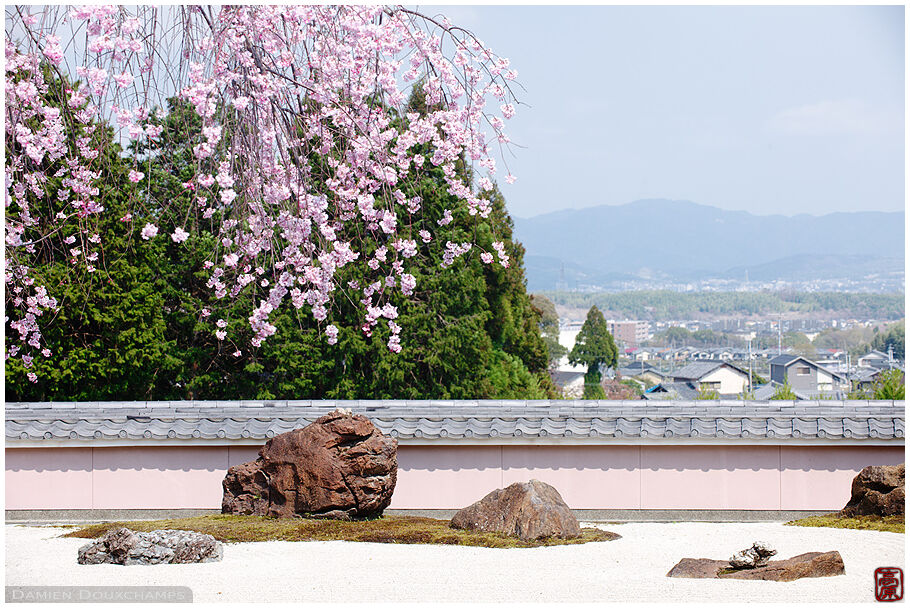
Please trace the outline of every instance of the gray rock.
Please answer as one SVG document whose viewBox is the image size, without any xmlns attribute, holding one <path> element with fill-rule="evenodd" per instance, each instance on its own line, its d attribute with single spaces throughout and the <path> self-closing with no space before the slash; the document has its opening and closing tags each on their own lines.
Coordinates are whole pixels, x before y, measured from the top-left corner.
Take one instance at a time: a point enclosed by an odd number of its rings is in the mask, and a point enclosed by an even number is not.
<svg viewBox="0 0 910 608">
<path fill-rule="evenodd" d="M 770 548 L 769 544 L 756 540 L 750 548 L 737 552 L 729 561 L 731 567 L 735 569 L 747 569 L 756 568 L 767 564 L 771 556 L 776 555 L 777 551 Z"/>
<path fill-rule="evenodd" d="M 126 565 L 146 565 L 168 563 L 200 563 L 220 561 L 223 555 L 223 545 L 210 535 L 195 532 L 179 530 L 157 530 L 149 532 L 137 532 L 124 528 L 117 528 L 109 531 L 99 539 L 78 549 L 78 564 L 99 564 L 108 563 Z"/>
</svg>

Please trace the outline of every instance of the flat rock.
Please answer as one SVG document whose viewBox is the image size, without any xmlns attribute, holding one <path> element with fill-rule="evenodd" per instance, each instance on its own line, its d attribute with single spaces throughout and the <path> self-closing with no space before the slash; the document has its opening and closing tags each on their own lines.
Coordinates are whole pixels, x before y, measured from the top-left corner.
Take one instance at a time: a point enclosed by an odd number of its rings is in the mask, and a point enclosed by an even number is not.
<svg viewBox="0 0 910 608">
<path fill-rule="evenodd" d="M 339 410 L 318 419 L 306 427 L 278 435 L 268 441 L 260 451 L 257 460 L 230 467 L 223 482 L 222 513 L 281 517 L 314 516 L 336 519 L 360 519 L 379 516 L 390 504 L 397 477 L 397 440 L 382 434 L 365 416 Z"/>
<path fill-rule="evenodd" d="M 116 528 L 109 531 L 99 539 L 78 549 L 78 564 L 99 564 L 142 565 L 188 563 L 202 563 L 220 561 L 223 555 L 223 546 L 210 535 L 190 531 L 176 530 L 157 530 L 149 532 L 138 532 L 125 528 Z"/>
<path fill-rule="evenodd" d="M 495 490 L 479 501 L 457 512 L 450 523 L 453 528 L 497 532 L 519 537 L 525 540 L 533 540 L 550 537 L 567 538 L 575 538 L 581 534 L 579 523 L 556 489 L 536 479 L 528 482 L 512 484 L 506 488 Z"/>
<path fill-rule="evenodd" d="M 905 463 L 891 466 L 871 466 L 863 468 L 853 480 L 851 488 L 851 497 L 848 503 L 840 512 L 843 516 L 850 517 L 868 515 L 887 516 L 904 514 L 905 492 Z"/>
<path fill-rule="evenodd" d="M 680 578 L 709 578 L 788 581 L 804 578 L 825 577 L 845 574 L 844 564 L 841 555 L 837 551 L 811 552 L 798 555 L 786 560 L 772 561 L 752 569 L 732 570 L 729 561 L 703 558 L 684 558 L 669 571 L 666 576 Z"/>
</svg>

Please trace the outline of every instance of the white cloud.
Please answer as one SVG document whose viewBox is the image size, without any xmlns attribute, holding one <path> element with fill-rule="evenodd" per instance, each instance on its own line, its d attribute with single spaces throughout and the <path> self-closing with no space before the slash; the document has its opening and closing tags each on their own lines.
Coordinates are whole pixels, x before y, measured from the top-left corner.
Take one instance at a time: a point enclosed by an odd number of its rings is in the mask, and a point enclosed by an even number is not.
<svg viewBox="0 0 910 608">
<path fill-rule="evenodd" d="M 767 125 L 771 130 L 788 135 L 807 135 L 812 136 L 854 134 L 877 134 L 896 131 L 903 132 L 902 114 L 889 109 L 877 108 L 859 100 L 829 100 L 812 104 L 784 109 L 774 115 L 767 121 Z"/>
</svg>

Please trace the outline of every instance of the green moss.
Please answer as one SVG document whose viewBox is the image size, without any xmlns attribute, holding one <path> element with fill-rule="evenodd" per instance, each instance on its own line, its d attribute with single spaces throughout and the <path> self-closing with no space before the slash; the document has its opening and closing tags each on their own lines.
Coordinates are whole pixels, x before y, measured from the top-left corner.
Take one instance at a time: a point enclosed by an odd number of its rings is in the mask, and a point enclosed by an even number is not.
<svg viewBox="0 0 910 608">
<path fill-rule="evenodd" d="M 825 527 L 883 531 L 901 533 L 905 533 L 905 519 L 903 515 L 895 516 L 868 516 L 844 517 L 836 513 L 825 514 L 788 522 L 784 525 L 811 527 Z"/>
<path fill-rule="evenodd" d="M 159 529 L 176 529 L 194 531 L 209 534 L 222 542 L 301 541 L 342 541 L 411 544 L 439 544 L 504 548 L 524 548 L 609 541 L 620 537 L 615 533 L 593 528 L 582 528 L 582 535 L 573 539 L 548 538 L 535 541 L 525 541 L 518 538 L 496 533 L 452 529 L 447 520 L 405 516 L 389 516 L 366 521 L 343 521 L 319 519 L 281 519 L 253 516 L 225 515 L 207 515 L 189 518 L 149 521 L 114 522 L 91 525 L 69 533 L 63 536 L 82 538 L 98 538 L 112 528 L 127 527 L 136 531 L 149 531 Z"/>
</svg>

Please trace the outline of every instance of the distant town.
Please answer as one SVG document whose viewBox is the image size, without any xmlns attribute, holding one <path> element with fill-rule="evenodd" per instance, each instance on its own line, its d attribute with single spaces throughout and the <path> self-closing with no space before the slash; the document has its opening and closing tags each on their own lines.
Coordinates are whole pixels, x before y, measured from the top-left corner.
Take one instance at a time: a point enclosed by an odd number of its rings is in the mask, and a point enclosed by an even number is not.
<svg viewBox="0 0 910 608">
<path fill-rule="evenodd" d="M 618 349 L 618 365 L 604 374 L 604 388 L 612 398 L 637 399 L 695 399 L 699 398 L 768 399 L 786 389 L 793 400 L 871 398 L 873 387 L 885 371 L 904 370 L 904 323 L 893 319 L 823 318 L 794 318 L 791 313 L 788 317 L 683 319 L 661 320 L 607 319 L 607 327 Z M 570 365 L 566 356 L 551 366 L 551 376 L 566 398 L 581 398 L 584 382 L 585 367 Z M 570 351 L 583 324 L 582 309 L 561 309 L 559 324 L 559 343 Z"/>
<path fill-rule="evenodd" d="M 740 279 L 720 278 L 707 278 L 696 280 L 682 281 L 677 279 L 633 277 L 604 282 L 590 283 L 577 279 L 570 285 L 569 280 L 556 281 L 556 289 L 586 293 L 599 292 L 616 292 L 646 290 L 665 290 L 677 292 L 753 292 L 776 291 L 866 293 L 886 293 L 903 292 L 905 288 L 905 278 L 903 270 L 859 277 L 844 277 L 820 279 L 770 280 L 749 280 L 747 275 Z"/>
</svg>

